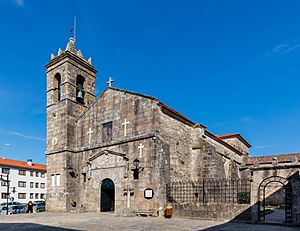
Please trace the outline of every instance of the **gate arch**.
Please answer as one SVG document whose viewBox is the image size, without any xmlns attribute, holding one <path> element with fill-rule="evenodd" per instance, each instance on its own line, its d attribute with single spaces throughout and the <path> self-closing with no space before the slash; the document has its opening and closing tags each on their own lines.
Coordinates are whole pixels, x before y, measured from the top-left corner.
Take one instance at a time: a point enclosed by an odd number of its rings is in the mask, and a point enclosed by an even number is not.
<svg viewBox="0 0 300 231">
<path fill-rule="evenodd" d="M 263 218 L 263 222 L 265 219 L 265 189 L 268 184 L 275 182 L 281 183 L 283 186 L 285 190 L 285 223 L 292 223 L 292 187 L 290 182 L 288 179 L 278 176 L 272 176 L 263 180 L 260 184 L 258 190 L 258 220 L 261 221 L 261 215 Z M 260 209 L 262 204 L 263 209 L 263 213 L 262 215 Z"/>
<path fill-rule="evenodd" d="M 101 184 L 100 195 L 100 210 L 101 212 L 114 211 L 115 199 L 115 187 L 114 183 L 111 179 L 107 178 L 103 180 Z"/>
</svg>

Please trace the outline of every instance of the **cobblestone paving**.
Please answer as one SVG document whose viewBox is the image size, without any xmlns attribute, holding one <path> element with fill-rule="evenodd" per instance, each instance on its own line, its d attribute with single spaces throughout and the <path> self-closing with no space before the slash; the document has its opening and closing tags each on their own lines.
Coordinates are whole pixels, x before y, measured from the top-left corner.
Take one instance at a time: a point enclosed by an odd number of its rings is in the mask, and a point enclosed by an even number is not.
<svg viewBox="0 0 300 231">
<path fill-rule="evenodd" d="M 238 223 L 190 219 L 176 218 L 167 219 L 163 218 L 141 217 L 118 217 L 110 213 L 83 213 L 79 214 L 75 213 L 46 213 L 30 214 L 24 214 L 7 216 L 3 215 L 0 216 L 0 230 L 8 230 L 21 231 L 26 230 L 35 231 L 39 230 L 54 231 L 88 230 L 93 231 L 112 231 L 116 230 L 127 231 L 131 230 L 140 231 L 145 231 L 149 230 L 158 231 L 190 231 L 188 230 L 224 231 L 300 231 L 299 227 L 292 227 Z"/>
</svg>

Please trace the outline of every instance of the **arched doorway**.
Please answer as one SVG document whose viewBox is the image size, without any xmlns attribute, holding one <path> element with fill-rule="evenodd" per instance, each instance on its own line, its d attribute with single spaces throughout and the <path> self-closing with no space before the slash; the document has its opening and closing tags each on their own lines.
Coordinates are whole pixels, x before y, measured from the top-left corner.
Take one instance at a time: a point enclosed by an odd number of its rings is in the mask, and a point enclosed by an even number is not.
<svg viewBox="0 0 300 231">
<path fill-rule="evenodd" d="M 264 221 L 268 222 L 268 218 L 267 220 L 266 217 L 272 217 L 269 222 L 279 222 L 292 223 L 292 187 L 290 182 L 286 179 L 282 177 L 278 176 L 273 176 L 267 178 L 263 180 L 259 186 L 258 193 L 258 217 L 259 221 Z M 274 208 L 270 211 L 267 205 L 276 204 L 277 203 L 278 209 Z M 272 214 L 266 215 L 270 212 L 274 212 L 274 211 L 278 214 Z M 284 198 L 281 202 L 280 198 Z M 279 214 L 282 213 L 282 215 Z"/>
<path fill-rule="evenodd" d="M 101 186 L 101 196 L 100 211 L 103 212 L 110 211 L 114 211 L 115 199 L 115 187 L 113 181 L 110 179 L 107 178 L 103 180 Z"/>
</svg>

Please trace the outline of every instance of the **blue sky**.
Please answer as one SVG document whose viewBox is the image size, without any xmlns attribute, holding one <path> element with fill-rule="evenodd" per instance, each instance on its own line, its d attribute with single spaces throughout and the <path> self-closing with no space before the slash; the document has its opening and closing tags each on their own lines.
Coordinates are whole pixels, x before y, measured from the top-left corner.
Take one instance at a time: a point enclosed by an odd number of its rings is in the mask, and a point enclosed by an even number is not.
<svg viewBox="0 0 300 231">
<path fill-rule="evenodd" d="M 49 61 L 51 53 L 57 54 L 58 47 L 64 49 L 68 40 L 73 22 L 73 16 L 77 16 L 77 38 L 76 45 L 83 53 L 85 57 L 92 57 L 93 63 L 98 72 L 97 77 L 97 95 L 106 88 L 106 81 L 111 74 L 116 81 L 113 86 L 154 96 L 194 121 L 206 125 L 213 134 L 240 133 L 252 144 L 251 156 L 300 152 L 300 96 L 298 92 L 300 81 L 300 1 L 243 1 L 187 0 L 175 1 L 153 0 L 145 1 L 109 0 L 87 1 L 65 0 L 38 1 L 34 0 L 0 0 L 0 79 L 1 83 L 0 94 L 0 156 L 8 158 L 24 160 L 31 158 L 35 161 L 45 163 L 45 136 L 46 132 L 45 99 L 46 82 L 44 65 Z"/>
</svg>

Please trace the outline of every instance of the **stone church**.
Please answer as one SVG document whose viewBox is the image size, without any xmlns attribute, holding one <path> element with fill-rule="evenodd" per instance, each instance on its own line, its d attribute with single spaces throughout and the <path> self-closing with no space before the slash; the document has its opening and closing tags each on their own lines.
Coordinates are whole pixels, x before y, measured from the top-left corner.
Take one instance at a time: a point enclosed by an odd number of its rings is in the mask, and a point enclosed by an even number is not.
<svg viewBox="0 0 300 231">
<path fill-rule="evenodd" d="M 251 176 L 251 168 L 246 165 L 249 155 L 250 144 L 239 134 L 233 134 L 217 136 L 208 131 L 205 126 L 192 121 L 154 97 L 122 89 L 112 87 L 112 79 L 108 83 L 108 87 L 96 99 L 95 90 L 96 69 L 92 65 L 91 58 L 87 59 L 83 56 L 80 50 L 76 49 L 74 40 L 71 36 L 64 51 L 59 48 L 57 56 L 51 54 L 51 60 L 46 64 L 47 92 L 47 162 L 48 166 L 47 189 L 47 210 L 66 212 L 72 211 L 83 212 L 98 212 L 113 211 L 118 214 L 125 215 L 142 213 L 151 211 L 153 215 L 162 215 L 167 202 L 167 184 L 174 181 L 213 179 L 218 178 L 239 179 Z"/>
</svg>

